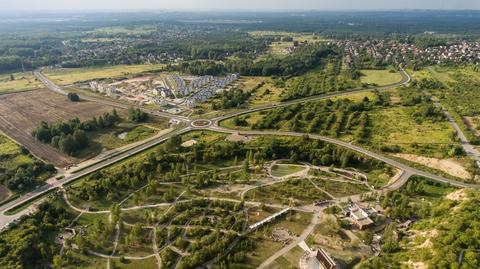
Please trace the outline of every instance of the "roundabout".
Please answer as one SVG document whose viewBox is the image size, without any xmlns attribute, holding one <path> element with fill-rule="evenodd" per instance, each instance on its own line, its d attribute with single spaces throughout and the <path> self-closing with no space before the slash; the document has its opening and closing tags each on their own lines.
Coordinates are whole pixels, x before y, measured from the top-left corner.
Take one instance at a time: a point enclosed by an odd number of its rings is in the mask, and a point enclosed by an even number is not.
<svg viewBox="0 0 480 269">
<path fill-rule="evenodd" d="M 197 128 L 206 128 L 211 126 L 212 125 L 212 121 L 211 120 L 203 119 L 198 119 L 200 120 L 195 120 L 191 122 L 191 126 Z"/>
</svg>

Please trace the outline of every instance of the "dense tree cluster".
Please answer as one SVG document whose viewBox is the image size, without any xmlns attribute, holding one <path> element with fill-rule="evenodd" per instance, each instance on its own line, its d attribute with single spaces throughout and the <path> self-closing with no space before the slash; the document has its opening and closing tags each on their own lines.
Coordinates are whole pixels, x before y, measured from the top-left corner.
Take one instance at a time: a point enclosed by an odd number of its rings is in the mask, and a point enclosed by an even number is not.
<svg viewBox="0 0 480 269">
<path fill-rule="evenodd" d="M 6 186 L 11 190 L 15 191 L 17 190 L 22 191 L 30 189 L 40 181 L 40 178 L 47 178 L 56 171 L 54 166 L 50 164 L 46 164 L 32 156 L 26 148 L 18 146 L 18 150 L 10 150 L 0 153 L 0 183 Z M 7 138 L 1 135 L 0 136 L 0 146 L 11 147 L 8 143 L 13 143 Z M 15 160 L 28 160 L 23 162 L 18 162 Z"/>
<path fill-rule="evenodd" d="M 242 89 L 235 88 L 229 91 L 225 91 L 219 96 L 220 100 L 220 101 L 212 103 L 212 109 L 217 110 L 224 109 L 237 108 L 244 104 L 250 97 L 252 93 L 243 91 Z"/>
<path fill-rule="evenodd" d="M 16 38 L 4 37 L 0 44 L 0 73 L 3 72 L 26 69 L 32 69 L 41 66 L 46 66 L 58 62 L 61 56 L 61 53 L 59 49 L 61 46 L 61 41 L 54 38 L 43 37 L 39 38 L 30 36 L 23 38 L 14 37 Z"/>
<path fill-rule="evenodd" d="M 11 169 L 0 171 L 0 182 L 5 185 L 9 188 L 13 190 L 18 190 L 22 191 L 31 188 L 38 183 L 37 178 L 45 173 L 50 174 L 54 173 L 56 170 L 54 166 L 50 164 L 46 165 L 46 164 L 40 161 L 34 161 L 36 162 L 20 165 L 15 167 Z"/>
<path fill-rule="evenodd" d="M 404 87 L 399 90 L 402 105 L 407 106 L 415 106 L 415 109 L 411 110 L 413 115 L 418 123 L 428 120 L 435 122 L 445 120 L 445 116 L 441 108 L 436 106 L 431 102 L 430 97 L 426 95 L 423 91 L 413 88 L 409 87 L 409 88 Z"/>
<path fill-rule="evenodd" d="M 69 155 L 73 155 L 80 150 L 89 145 L 89 138 L 87 133 L 100 129 L 110 128 L 114 126 L 120 119 L 115 109 L 112 113 L 105 113 L 98 118 L 94 117 L 93 119 L 87 121 L 81 122 L 78 118 L 70 120 L 66 122 L 60 122 L 50 125 L 46 122 L 41 122 L 37 128 L 33 130 L 32 135 L 41 142 L 46 143 L 50 143 L 52 146 Z"/>
<path fill-rule="evenodd" d="M 109 33 L 93 31 L 87 34 L 83 31 L 77 32 L 71 29 L 61 34 L 55 33 L 53 37 L 47 33 L 28 34 L 18 37 L 19 33 L 14 36 L 3 35 L 0 44 L 0 72 L 29 69 L 58 64 L 68 68 L 90 66 L 128 64 L 140 64 L 156 62 L 163 63 L 168 62 L 173 58 L 180 58 L 188 60 L 222 60 L 228 57 L 251 58 L 264 51 L 268 48 L 268 41 L 261 38 L 254 38 L 244 32 L 233 31 L 226 29 L 206 29 L 202 27 L 182 24 L 175 26 L 171 25 L 159 27 L 155 31 L 148 33 L 131 35 L 120 32 Z M 100 41 L 93 42 L 83 41 L 89 38 Z"/>
<path fill-rule="evenodd" d="M 389 193 L 380 199 L 382 207 L 387 209 L 387 215 L 394 219 L 398 220 L 403 221 L 410 219 L 414 217 L 423 217 L 428 216 L 429 212 L 427 207 L 419 207 L 419 205 L 411 202 L 411 196 L 418 195 L 423 195 L 425 191 L 426 186 L 423 180 L 413 177 L 407 184 L 405 188 L 403 188 L 399 191 Z M 435 185 L 432 181 L 428 183 Z"/>
<path fill-rule="evenodd" d="M 14 268 L 37 269 L 48 268 L 53 261 L 53 257 L 59 253 L 59 247 L 52 239 L 60 229 L 67 226 L 73 218 L 65 209 L 53 202 L 47 202 L 40 205 L 38 211 L 31 216 L 27 216 L 17 224 L 12 225 L 11 229 L 1 234 L 0 241 L 0 267 L 5 268 Z"/>
<path fill-rule="evenodd" d="M 27 163 L 18 165 L 11 168 L 7 169 L 0 168 L 0 182 L 7 187 L 12 190 L 18 190 L 22 191 L 31 188 L 38 183 L 37 178 L 43 175 L 48 174 L 46 175 L 52 174 L 56 171 L 54 166 L 50 164 L 46 164 L 40 161 L 35 161 L 32 163 Z M 6 156 L 0 156 L 0 158 L 4 158 Z"/>
<path fill-rule="evenodd" d="M 76 102 L 80 101 L 80 96 L 79 98 L 78 94 L 74 93 L 68 93 L 67 96 L 68 100 L 72 102 Z"/>
<path fill-rule="evenodd" d="M 433 36 L 422 36 L 420 37 L 415 37 L 414 40 L 414 44 L 418 47 L 422 49 L 425 49 L 429 47 L 443 46 L 447 45 L 447 40 L 444 38 Z"/>
<path fill-rule="evenodd" d="M 421 79 L 412 81 L 411 86 L 420 89 L 443 89 L 445 86 L 439 81 L 435 79 L 423 78 Z"/>
<path fill-rule="evenodd" d="M 148 120 L 149 116 L 147 113 L 138 108 L 135 108 L 131 107 L 128 111 L 128 116 L 131 121 L 139 123 L 140 122 L 144 122 Z"/>
</svg>

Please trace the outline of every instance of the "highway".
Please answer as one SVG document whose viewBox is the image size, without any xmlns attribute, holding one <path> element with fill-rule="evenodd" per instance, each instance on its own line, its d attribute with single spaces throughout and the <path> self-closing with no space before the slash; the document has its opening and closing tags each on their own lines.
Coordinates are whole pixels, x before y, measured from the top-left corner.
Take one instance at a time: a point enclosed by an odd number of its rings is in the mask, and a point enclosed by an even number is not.
<svg viewBox="0 0 480 269">
<path fill-rule="evenodd" d="M 0 230 L 6 226 L 9 223 L 13 221 L 11 217 L 5 215 L 5 212 L 17 206 L 34 199 L 54 189 L 58 188 L 75 180 L 113 164 L 123 160 L 163 142 L 174 135 L 179 135 L 191 131 L 191 128 L 187 127 L 173 131 L 158 138 L 145 143 L 121 153 L 113 157 L 105 159 L 72 175 L 59 180 L 52 184 L 47 184 L 42 186 L 19 198 L 4 205 L 0 206 Z M 16 216 L 18 219 L 21 215 Z"/>
<path fill-rule="evenodd" d="M 238 133 L 246 135 L 267 135 L 290 136 L 302 137 L 307 134 L 291 132 L 263 131 L 241 131 L 228 129 L 219 127 L 218 122 L 240 115 L 273 108 L 342 96 L 348 94 L 374 90 L 370 89 L 356 89 L 299 99 L 278 104 L 256 107 L 233 113 L 209 120 L 192 120 L 187 117 L 179 116 L 157 111 L 145 110 L 150 114 L 177 120 L 185 124 L 183 127 L 150 141 L 146 142 L 122 152 L 115 156 L 101 159 L 93 165 L 79 172 L 77 172 L 53 183 L 45 185 L 23 196 L 0 207 L 0 230 L 16 219 L 29 213 L 27 210 L 13 216 L 6 216 L 5 212 L 75 180 L 113 164 L 161 143 L 174 135 L 178 135 L 186 133 L 193 130 L 208 130 L 226 133 Z M 343 141 L 332 138 L 316 135 L 308 134 L 310 138 L 332 143 L 358 152 L 370 157 L 384 162 L 404 171 L 404 175 L 394 183 L 393 189 L 398 188 L 406 182 L 411 175 L 420 175 L 437 181 L 451 184 L 455 186 L 469 188 L 479 188 L 480 186 L 456 181 L 426 172 L 409 166 L 389 158 Z M 40 70 L 35 70 L 34 74 L 49 90 L 62 95 L 68 94 L 42 74 Z M 122 108 L 128 108 L 128 105 L 118 103 L 97 98 L 81 96 L 81 99 Z M 380 87 L 375 87 L 374 89 L 385 90 L 408 84 L 410 81 L 410 76 L 402 69 L 402 81 L 391 85 Z M 192 123 L 202 121 L 209 122 L 204 126 L 198 126 Z"/>
</svg>

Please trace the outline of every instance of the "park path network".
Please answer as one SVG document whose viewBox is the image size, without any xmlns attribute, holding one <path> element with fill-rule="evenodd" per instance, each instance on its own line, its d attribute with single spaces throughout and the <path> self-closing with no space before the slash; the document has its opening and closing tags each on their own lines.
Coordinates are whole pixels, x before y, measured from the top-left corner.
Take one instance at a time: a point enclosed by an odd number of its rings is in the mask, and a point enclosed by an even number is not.
<svg viewBox="0 0 480 269">
<path fill-rule="evenodd" d="M 296 104 L 328 99 L 355 93 L 377 90 L 386 90 L 409 84 L 411 78 L 405 70 L 401 69 L 402 81 L 387 86 L 371 88 L 354 89 L 315 96 L 274 104 L 260 106 L 251 108 L 210 119 L 193 119 L 189 117 L 174 115 L 168 113 L 140 108 L 149 114 L 170 119 L 170 120 L 179 124 L 169 132 L 135 146 L 105 157 L 99 158 L 93 163 L 81 170 L 67 173 L 63 179 L 57 180 L 49 180 L 47 184 L 10 202 L 0 206 L 0 230 L 6 228 L 11 223 L 24 216 L 32 213 L 32 208 L 28 207 L 24 210 L 12 215 L 5 214 L 10 210 L 21 206 L 31 201 L 35 201 L 34 204 L 38 204 L 41 197 L 48 193 L 82 177 L 128 158 L 134 155 L 159 144 L 176 135 L 181 135 L 196 130 L 207 130 L 229 134 L 237 134 L 249 136 L 279 136 L 302 137 L 307 136 L 311 139 L 319 140 L 349 149 L 386 163 L 400 170 L 399 176 L 382 190 L 377 190 L 373 192 L 396 190 L 403 186 L 411 176 L 417 175 L 429 178 L 435 181 L 446 183 L 458 187 L 479 189 L 480 185 L 462 182 L 450 179 L 421 170 L 358 146 L 336 139 L 319 135 L 294 132 L 266 131 L 240 131 L 219 126 L 219 122 L 241 115 Z M 67 95 L 67 93 L 41 73 L 41 69 L 34 71 L 34 75 L 39 80 L 50 90 L 58 94 Z M 306 237 L 310 234 L 317 222 L 320 212 L 307 206 L 296 209 L 314 213 L 310 224 L 299 239 Z M 88 96 L 80 96 L 85 100 L 124 109 L 129 107 L 129 105 Z M 295 241 L 285 247 L 263 263 L 260 267 L 266 267 L 275 257 L 279 257 L 300 242 Z M 157 205 L 146 205 L 124 210 L 137 210 L 143 208 L 154 208 L 158 206 L 167 206 L 167 203 Z M 161 262 L 158 254 L 160 250 L 154 248 L 151 257 L 157 258 L 157 263 Z M 98 256 L 103 255 L 109 260 L 114 257 L 114 252 L 109 255 L 97 253 L 91 253 Z M 81 214 L 92 213 L 67 204 Z M 469 149 L 468 142 L 462 139 L 463 146 Z M 477 160 L 477 154 L 469 154 Z M 448 117 L 452 125 L 456 123 Z M 239 201 L 234 199 L 222 199 L 224 200 Z M 464 133 L 456 132 L 461 137 Z M 64 191 L 65 199 L 69 203 Z M 250 205 L 256 202 L 249 202 Z M 154 234 L 157 229 L 153 229 Z"/>
</svg>

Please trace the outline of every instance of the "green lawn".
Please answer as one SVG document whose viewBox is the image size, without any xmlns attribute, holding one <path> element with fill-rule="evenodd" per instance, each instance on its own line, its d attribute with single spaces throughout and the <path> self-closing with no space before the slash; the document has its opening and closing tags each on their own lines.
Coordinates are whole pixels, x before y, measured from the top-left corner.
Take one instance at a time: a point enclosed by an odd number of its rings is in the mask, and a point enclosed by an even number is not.
<svg viewBox="0 0 480 269">
<path fill-rule="evenodd" d="M 125 142 L 130 143 L 139 141 L 144 140 L 152 136 L 156 133 L 154 129 L 146 127 L 147 126 L 137 126 L 132 130 L 128 132 L 124 139 Z"/>
<path fill-rule="evenodd" d="M 323 192 L 315 188 L 308 180 L 296 179 L 291 179 L 289 181 L 255 189 L 246 193 L 246 199 L 248 200 L 266 203 L 274 203 L 286 205 L 294 204 L 301 205 L 313 203 L 313 201 L 329 198 Z"/>
<path fill-rule="evenodd" d="M 158 71 L 162 69 L 164 65 L 118 65 L 114 66 L 99 67 L 89 68 L 83 68 L 61 69 L 46 69 L 44 72 L 45 75 L 53 81 L 61 85 L 68 85 L 73 84 L 79 82 L 97 79 L 116 78 L 121 78 L 130 76 L 134 74 L 153 71 Z"/>
<path fill-rule="evenodd" d="M 298 165 L 277 164 L 276 164 L 272 166 L 272 175 L 276 177 L 282 177 L 297 173 L 306 169 L 305 167 Z"/>
<path fill-rule="evenodd" d="M 36 80 L 31 72 L 24 73 L 0 74 L 0 94 L 29 90 L 38 89 L 43 87 L 43 84 L 42 84 Z M 11 75 L 13 75 L 14 80 L 11 79 Z"/>
<path fill-rule="evenodd" d="M 304 253 L 304 250 L 298 246 L 296 246 L 296 247 L 274 261 L 268 268 L 269 269 L 274 269 L 293 268 L 298 268 L 299 261 L 301 257 Z"/>
<path fill-rule="evenodd" d="M 448 121 L 437 122 L 425 121 L 418 124 L 412 115 L 412 110 L 415 110 L 415 107 L 408 107 L 396 106 L 370 112 L 371 120 L 373 126 L 371 134 L 372 135 L 371 142 L 372 145 L 398 145 L 407 153 L 427 155 L 432 155 L 432 157 L 443 157 L 443 148 L 451 144 L 458 144 L 452 140 L 451 135 L 454 131 Z"/>
<path fill-rule="evenodd" d="M 151 257 L 151 258 L 140 260 L 126 260 L 125 262 L 121 262 L 118 259 L 114 260 L 114 268 L 125 269 L 154 269 L 158 268 L 157 265 L 155 257 Z"/>
<path fill-rule="evenodd" d="M 341 197 L 359 194 L 364 193 L 370 190 L 365 185 L 355 184 L 324 179 L 322 178 L 317 178 L 313 180 L 317 186 L 323 189 L 332 195 L 336 197 Z"/>
<path fill-rule="evenodd" d="M 89 134 L 91 140 L 90 145 L 86 148 L 81 151 L 75 156 L 81 158 L 87 158 L 95 156 L 102 152 L 104 150 L 109 150 L 117 148 L 133 143 L 144 140 L 153 136 L 157 133 L 157 130 L 141 125 L 135 127 L 135 124 L 128 122 L 124 122 L 113 128 L 106 130 L 96 131 Z"/>
<path fill-rule="evenodd" d="M 285 246 L 280 243 L 272 241 L 270 237 L 272 229 L 279 228 L 287 229 L 295 235 L 299 236 L 309 224 L 311 220 L 312 216 L 310 213 L 292 211 L 284 217 L 273 223 L 268 225 L 252 234 L 250 234 L 250 238 L 255 242 L 255 248 L 247 252 L 246 258 L 247 256 L 246 264 L 254 268 L 255 268 L 281 248 Z M 288 253 L 282 256 L 292 261 L 292 255 L 296 255 L 299 251 L 294 251 L 294 253 Z"/>
<path fill-rule="evenodd" d="M 65 256 L 64 260 L 68 259 L 70 262 L 65 262 L 62 264 L 62 268 L 69 269 L 75 269 L 80 268 L 91 269 L 106 268 L 107 263 L 106 259 L 101 258 L 91 255 L 87 255 L 72 251 L 68 251 Z M 74 261 L 73 264 L 71 261 Z"/>
<path fill-rule="evenodd" d="M 381 86 L 384 85 L 388 85 L 396 83 L 402 80 L 402 78 L 401 74 L 396 71 L 384 70 L 361 70 L 362 75 L 360 81 L 363 83 Z"/>
</svg>

